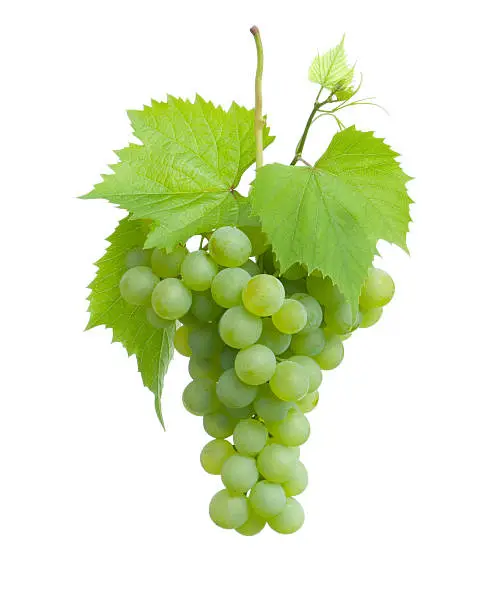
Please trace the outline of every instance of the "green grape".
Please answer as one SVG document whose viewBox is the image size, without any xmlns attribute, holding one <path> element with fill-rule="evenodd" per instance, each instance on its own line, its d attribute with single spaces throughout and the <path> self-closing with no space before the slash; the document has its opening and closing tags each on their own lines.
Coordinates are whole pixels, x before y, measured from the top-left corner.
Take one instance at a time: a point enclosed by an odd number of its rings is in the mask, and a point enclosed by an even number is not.
<svg viewBox="0 0 478 612">
<path fill-rule="evenodd" d="M 239 454 L 255 457 L 264 447 L 268 437 L 268 432 L 266 427 L 258 421 L 253 419 L 240 420 L 234 428 L 233 437 L 234 444 Z"/>
<path fill-rule="evenodd" d="M 156 275 L 161 278 L 175 277 L 179 276 L 181 265 L 188 252 L 185 246 L 181 245 L 177 245 L 172 251 L 171 253 L 167 253 L 165 249 L 154 249 L 151 256 L 151 266 Z"/>
<path fill-rule="evenodd" d="M 225 346 L 221 352 L 220 357 L 220 363 L 223 370 L 227 370 L 235 367 L 234 366 L 235 359 L 239 351 L 228 346 Z"/>
<path fill-rule="evenodd" d="M 256 262 L 250 259 L 248 259 L 240 268 L 246 271 L 250 276 L 251 277 L 255 276 L 261 273 L 260 269 Z"/>
<path fill-rule="evenodd" d="M 265 446 L 258 456 L 257 461 L 257 465 L 259 472 L 263 475 L 266 480 L 276 483 L 282 483 L 288 481 L 292 476 L 294 472 L 298 458 L 292 449 L 282 444 L 272 443 Z"/>
<path fill-rule="evenodd" d="M 310 331 L 321 326 L 323 319 L 323 313 L 322 308 L 316 299 L 306 293 L 296 293 L 291 296 L 291 299 L 297 300 L 303 305 L 307 312 L 307 322 L 302 331 Z"/>
<path fill-rule="evenodd" d="M 248 272 L 241 268 L 225 268 L 218 273 L 214 278 L 211 287 L 212 296 L 217 304 L 225 308 L 229 308 L 242 304 L 242 290 L 251 277 Z"/>
<path fill-rule="evenodd" d="M 322 372 L 320 367 L 315 360 L 307 356 L 298 355 L 290 358 L 290 360 L 299 364 L 306 370 L 309 377 L 309 382 L 308 393 L 312 392 L 319 388 L 319 387 L 322 382 Z"/>
<path fill-rule="evenodd" d="M 154 328 L 159 329 L 164 329 L 172 325 L 172 322 L 157 316 L 153 309 L 151 307 L 147 307 L 145 313 L 146 319 Z"/>
<path fill-rule="evenodd" d="M 290 267 L 283 273 L 283 277 L 288 280 L 292 281 L 301 279 L 307 276 L 307 269 L 303 265 L 299 263 L 295 263 Z"/>
<path fill-rule="evenodd" d="M 224 311 L 213 299 L 210 291 L 203 292 L 193 292 L 192 297 L 191 313 L 195 316 L 198 321 L 205 323 L 215 321 L 220 318 Z"/>
<path fill-rule="evenodd" d="M 308 474 L 306 469 L 303 463 L 298 460 L 296 467 L 292 476 L 288 481 L 282 484 L 282 486 L 287 497 L 290 497 L 301 494 L 306 488 L 308 484 Z"/>
<path fill-rule="evenodd" d="M 189 336 L 189 344 L 194 354 L 206 358 L 211 358 L 217 355 L 221 350 L 224 345 L 219 335 L 217 327 L 215 324 L 206 324 L 199 327 L 191 329 Z"/>
<path fill-rule="evenodd" d="M 145 266 L 139 266 L 128 269 L 123 275 L 119 284 L 119 288 L 121 296 L 128 304 L 135 305 L 144 305 L 148 303 L 155 287 L 159 280 L 154 274 L 150 268 Z"/>
<path fill-rule="evenodd" d="M 297 408 L 293 408 L 289 412 L 287 416 L 282 420 L 269 426 L 270 431 L 277 441 L 287 447 L 294 446 L 299 446 L 305 443 L 309 437 L 310 433 L 310 425 L 306 416 Z"/>
<path fill-rule="evenodd" d="M 293 336 L 290 347 L 293 353 L 297 355 L 304 355 L 312 357 L 319 354 L 324 348 L 326 341 L 324 333 L 320 327 L 309 331 L 305 331 Z"/>
<path fill-rule="evenodd" d="M 247 521 L 249 513 L 249 509 L 247 500 L 245 496 L 232 493 L 224 489 L 215 494 L 211 500 L 209 507 L 209 511 L 210 517 L 215 524 L 224 529 L 236 529 L 240 527 Z"/>
<path fill-rule="evenodd" d="M 127 253 L 125 259 L 125 265 L 127 269 L 133 268 L 139 266 L 150 266 L 151 256 L 151 251 L 140 248 L 135 248 Z"/>
<path fill-rule="evenodd" d="M 286 496 L 282 487 L 278 484 L 263 480 L 256 483 L 250 493 L 249 499 L 250 505 L 254 512 L 262 518 L 269 519 L 277 515 L 285 508 L 286 502 Z"/>
<path fill-rule="evenodd" d="M 382 315 L 383 311 L 383 307 L 376 307 L 378 308 L 373 308 L 362 312 L 362 319 L 360 325 L 361 328 L 366 328 L 370 327 L 379 321 Z"/>
<path fill-rule="evenodd" d="M 188 357 L 192 356 L 192 351 L 190 346 L 188 342 L 189 330 L 186 326 L 181 326 L 177 328 L 174 337 L 174 345 L 177 351 L 182 355 Z"/>
<path fill-rule="evenodd" d="M 307 289 L 308 293 L 317 300 L 320 304 L 328 307 L 332 307 L 339 302 L 343 301 L 343 297 L 336 285 L 335 286 L 329 277 L 323 277 L 320 272 L 315 272 L 307 278 Z"/>
<path fill-rule="evenodd" d="M 250 405 L 254 400 L 257 394 L 257 388 L 243 383 L 237 376 L 234 369 L 228 369 L 220 377 L 216 386 L 216 391 L 220 401 L 227 407 L 231 409 L 236 409 L 243 408 Z"/>
<path fill-rule="evenodd" d="M 268 385 L 261 388 L 257 397 L 253 404 L 253 407 L 256 414 L 269 424 L 281 420 L 287 416 L 289 410 L 295 405 L 291 402 L 280 400 L 270 389 Z"/>
<path fill-rule="evenodd" d="M 249 280 L 243 290 L 242 297 L 245 308 L 254 315 L 263 317 L 272 315 L 280 309 L 284 301 L 285 295 L 284 287 L 276 277 L 266 274 L 259 274 Z"/>
<path fill-rule="evenodd" d="M 192 379 L 208 378 L 212 380 L 217 381 L 222 372 L 222 369 L 217 358 L 202 357 L 197 354 L 193 354 L 190 358 L 188 366 L 189 373 Z"/>
<path fill-rule="evenodd" d="M 272 315 L 272 322 L 279 331 L 286 334 L 295 334 L 301 331 L 307 324 L 307 312 L 304 306 L 301 302 L 291 299 L 285 299 L 280 309 Z"/>
<path fill-rule="evenodd" d="M 278 398 L 287 401 L 295 401 L 305 396 L 308 390 L 309 382 L 309 377 L 307 372 L 300 364 L 290 361 L 283 361 L 277 365 L 275 372 L 269 383 L 271 389 Z"/>
<path fill-rule="evenodd" d="M 284 508 L 279 514 L 271 518 L 268 522 L 270 527 L 275 531 L 281 534 L 291 534 L 297 531 L 302 527 L 305 518 L 304 511 L 300 503 L 293 498 L 288 498 Z"/>
<path fill-rule="evenodd" d="M 232 434 L 236 425 L 236 421 L 231 416 L 225 412 L 218 411 L 210 414 L 204 415 L 203 420 L 203 425 L 204 429 L 211 437 L 219 439 L 229 438 Z"/>
<path fill-rule="evenodd" d="M 292 281 L 285 279 L 282 276 L 280 279 L 284 287 L 287 296 L 296 299 L 294 294 L 306 294 L 307 289 L 306 284 L 306 279 L 304 278 Z"/>
<path fill-rule="evenodd" d="M 267 236 L 263 233 L 259 227 L 251 226 L 245 226 L 240 228 L 248 237 L 251 243 L 253 256 L 258 256 L 265 252 L 268 247 L 268 241 Z"/>
<path fill-rule="evenodd" d="M 263 384 L 271 378 L 276 368 L 276 359 L 274 353 L 268 348 L 260 344 L 256 344 L 245 349 L 240 350 L 235 360 L 235 370 L 237 375 L 244 383 L 255 386 Z"/>
<path fill-rule="evenodd" d="M 251 457 L 236 454 L 227 459 L 223 465 L 221 472 L 221 476 L 223 484 L 229 491 L 233 491 L 237 493 L 245 493 L 251 489 L 258 480 L 259 476 L 255 459 Z"/>
<path fill-rule="evenodd" d="M 219 333 L 223 341 L 228 345 L 234 348 L 241 349 L 252 345 L 258 340 L 262 332 L 262 323 L 261 319 L 248 312 L 243 306 L 234 306 L 226 311 L 222 316 L 219 322 Z"/>
<path fill-rule="evenodd" d="M 344 334 L 354 330 L 360 325 L 360 318 L 357 314 L 354 318 L 351 306 L 348 302 L 340 302 L 331 309 L 327 308 L 325 314 L 326 323 L 328 328 L 337 334 Z"/>
<path fill-rule="evenodd" d="M 200 455 L 200 461 L 204 470 L 210 474 L 217 475 L 221 474 L 222 467 L 226 460 L 235 454 L 235 451 L 231 443 L 222 439 L 214 439 L 207 443 L 203 448 Z"/>
<path fill-rule="evenodd" d="M 215 389 L 216 384 L 213 380 L 202 378 L 191 381 L 184 389 L 182 398 L 184 406 L 192 415 L 201 416 L 214 412 L 221 408 Z"/>
<path fill-rule="evenodd" d="M 183 284 L 181 280 L 174 278 L 166 278 L 158 283 L 152 292 L 151 301 L 152 306 L 156 314 L 160 317 L 171 320 L 178 319 L 186 314 L 190 309 L 192 302 L 192 295 L 188 288 Z"/>
<path fill-rule="evenodd" d="M 320 354 L 314 357 L 314 359 L 323 370 L 330 370 L 336 368 L 342 361 L 344 357 L 344 350 L 343 343 L 337 335 L 333 334 L 327 334 L 324 348 Z"/>
<path fill-rule="evenodd" d="M 253 415 L 253 406 L 251 405 L 240 407 L 226 407 L 226 411 L 231 417 L 237 421 L 247 419 Z"/>
<path fill-rule="evenodd" d="M 262 333 L 259 339 L 259 343 L 269 348 L 276 355 L 280 355 L 286 351 L 290 345 L 291 341 L 291 335 L 280 332 L 275 326 L 270 318 L 266 318 L 262 320 Z"/>
<path fill-rule="evenodd" d="M 249 517 L 245 523 L 240 527 L 235 530 L 242 535 L 247 536 L 252 536 L 258 534 L 265 527 L 266 521 L 265 519 L 256 514 L 249 503 Z"/>
<path fill-rule="evenodd" d="M 313 391 L 312 393 L 308 393 L 305 397 L 297 401 L 297 406 L 303 413 L 307 413 L 313 410 L 317 405 L 319 398 L 319 391 Z"/>
<path fill-rule="evenodd" d="M 197 291 L 204 291 L 210 288 L 214 277 L 218 271 L 217 264 L 202 250 L 187 254 L 181 265 L 181 274 L 185 285 L 190 289 Z"/>
<path fill-rule="evenodd" d="M 245 263 L 250 256 L 252 251 L 252 245 L 247 235 L 236 227 L 225 226 L 214 231 L 210 238 L 208 245 L 208 249 L 211 256 L 216 263 L 225 267 L 237 267 Z"/>
<path fill-rule="evenodd" d="M 384 306 L 390 302 L 395 292 L 395 287 L 394 282 L 390 275 L 381 269 L 375 268 L 371 268 L 362 289 L 360 297 L 360 306 L 363 310 L 367 310 Z"/>
</svg>

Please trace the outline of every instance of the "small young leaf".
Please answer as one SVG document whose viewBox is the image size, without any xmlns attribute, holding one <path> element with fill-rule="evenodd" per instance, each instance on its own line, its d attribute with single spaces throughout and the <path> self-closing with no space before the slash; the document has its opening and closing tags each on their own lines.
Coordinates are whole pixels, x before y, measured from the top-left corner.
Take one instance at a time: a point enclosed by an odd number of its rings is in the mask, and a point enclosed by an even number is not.
<svg viewBox="0 0 478 612">
<path fill-rule="evenodd" d="M 322 55 L 318 54 L 314 59 L 309 70 L 309 80 L 322 86 L 323 87 L 332 91 L 341 90 L 346 90 L 353 80 L 354 72 L 354 68 L 347 65 L 347 60 L 344 45 L 344 36 L 339 44 Z"/>
</svg>

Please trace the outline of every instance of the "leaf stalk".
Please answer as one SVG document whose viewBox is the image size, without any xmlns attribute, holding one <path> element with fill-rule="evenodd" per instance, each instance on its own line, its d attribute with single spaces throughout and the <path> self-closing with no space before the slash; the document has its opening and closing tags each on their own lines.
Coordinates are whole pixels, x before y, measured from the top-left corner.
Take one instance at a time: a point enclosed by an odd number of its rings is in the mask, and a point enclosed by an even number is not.
<svg viewBox="0 0 478 612">
<path fill-rule="evenodd" d="M 257 55 L 257 62 L 255 82 L 255 125 L 254 129 L 255 133 L 256 149 L 256 170 L 263 166 L 263 132 L 265 123 L 262 108 L 262 84 L 264 57 L 262 42 L 259 30 L 257 26 L 253 26 L 250 30 L 255 40 Z"/>
</svg>

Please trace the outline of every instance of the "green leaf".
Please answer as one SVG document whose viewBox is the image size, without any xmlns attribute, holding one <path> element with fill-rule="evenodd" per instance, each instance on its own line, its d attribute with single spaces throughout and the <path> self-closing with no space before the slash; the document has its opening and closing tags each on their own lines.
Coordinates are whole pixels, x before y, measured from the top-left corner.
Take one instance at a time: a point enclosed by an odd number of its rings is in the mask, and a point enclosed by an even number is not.
<svg viewBox="0 0 478 612">
<path fill-rule="evenodd" d="M 333 91 L 345 89 L 352 83 L 355 68 L 348 66 L 345 52 L 344 43 L 344 36 L 339 44 L 322 55 L 318 54 L 314 59 L 309 69 L 309 80 L 320 85 L 325 88 Z"/>
<path fill-rule="evenodd" d="M 89 306 L 90 318 L 87 329 L 102 325 L 113 330 L 112 342 L 121 342 L 129 355 L 135 354 L 144 385 L 154 393 L 156 411 L 163 426 L 160 401 L 164 378 L 173 355 L 173 339 L 175 327 L 173 323 L 165 329 L 155 329 L 146 319 L 146 308 L 128 305 L 121 297 L 119 289 L 119 281 L 126 270 L 125 263 L 125 256 L 132 249 L 143 246 L 149 225 L 143 221 L 134 221 L 129 218 L 121 220 L 115 231 L 108 239 L 110 245 L 105 254 L 96 264 L 98 268 L 95 278 L 90 285 Z"/>
<path fill-rule="evenodd" d="M 112 167 L 115 173 L 101 176 L 104 180 L 83 198 L 105 198 L 130 212 L 133 219 L 150 219 L 155 223 L 146 243 L 147 247 L 164 247 L 171 250 L 178 242 L 184 242 L 193 235 L 210 231 L 220 225 L 238 223 L 247 200 L 237 193 L 236 188 L 243 173 L 255 161 L 254 113 L 233 103 L 227 112 L 198 96 L 194 103 L 171 97 L 164 103 L 153 102 L 142 110 L 129 113 L 135 135 L 143 144 L 134 144 L 116 153 L 121 161 Z M 274 140 L 264 128 L 264 146 L 269 144 Z"/>
<path fill-rule="evenodd" d="M 331 278 L 351 304 L 356 307 L 361 288 L 376 251 L 376 244 L 379 239 L 385 239 L 406 249 L 406 235 L 410 219 L 409 212 L 410 199 L 405 188 L 409 178 L 401 169 L 396 159 L 397 154 L 370 132 L 361 132 L 351 127 L 334 136 L 327 150 L 314 167 L 295 167 L 276 164 L 265 166 L 258 171 L 252 194 L 252 208 L 261 218 L 264 231 L 269 237 L 276 256 L 283 270 L 298 262 L 305 265 L 310 273 L 317 269 Z"/>
</svg>

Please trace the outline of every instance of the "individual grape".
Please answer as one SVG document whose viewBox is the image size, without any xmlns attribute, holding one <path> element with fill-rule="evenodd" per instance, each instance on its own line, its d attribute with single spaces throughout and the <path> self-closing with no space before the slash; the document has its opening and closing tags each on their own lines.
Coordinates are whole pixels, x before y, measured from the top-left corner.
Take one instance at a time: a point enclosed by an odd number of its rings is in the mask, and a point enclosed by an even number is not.
<svg viewBox="0 0 478 612">
<path fill-rule="evenodd" d="M 214 412 L 220 409 L 220 403 L 216 394 L 215 388 L 216 384 L 213 380 L 203 378 L 194 380 L 187 385 L 183 392 L 182 400 L 185 407 L 192 415 L 201 416 Z"/>
<path fill-rule="evenodd" d="M 326 310 L 325 317 L 326 323 L 328 328 L 337 334 L 344 334 L 354 330 L 360 325 L 360 319 L 359 315 L 353 315 L 351 305 L 347 302 L 340 302 L 332 308 Z"/>
<path fill-rule="evenodd" d="M 259 227 L 249 226 L 239 227 L 248 237 L 251 243 L 253 256 L 259 256 L 267 250 L 268 246 L 268 241 L 267 236 L 263 233 Z"/>
<path fill-rule="evenodd" d="M 174 337 L 174 345 L 177 351 L 182 355 L 188 357 L 192 356 L 192 351 L 190 346 L 188 342 L 189 330 L 186 326 L 181 326 L 177 328 Z"/>
<path fill-rule="evenodd" d="M 278 311 L 284 302 L 285 294 L 284 288 L 280 281 L 275 277 L 267 274 L 259 274 L 249 280 L 243 290 L 242 297 L 243 303 L 246 309 L 254 315 L 262 317 L 269 316 Z"/>
<path fill-rule="evenodd" d="M 372 267 L 364 284 L 362 290 L 360 297 L 360 307 L 365 310 L 382 307 L 389 303 L 393 297 L 395 290 L 394 282 L 390 275 L 384 271 L 380 269 Z"/>
<path fill-rule="evenodd" d="M 265 526 L 266 520 L 258 515 L 252 508 L 249 501 L 249 516 L 246 522 L 240 527 L 235 530 L 242 535 L 247 536 L 252 536 L 258 534 Z"/>
<path fill-rule="evenodd" d="M 234 428 L 233 437 L 234 444 L 239 454 L 255 457 L 264 447 L 268 437 L 268 432 L 266 427 L 258 421 L 253 419 L 240 420 Z"/>
<path fill-rule="evenodd" d="M 215 439 L 208 442 L 203 448 L 200 455 L 200 461 L 204 470 L 210 474 L 214 475 L 218 475 L 221 473 L 222 467 L 226 460 L 235 454 L 235 451 L 231 443 L 222 439 Z"/>
<path fill-rule="evenodd" d="M 232 493 L 224 489 L 215 494 L 211 500 L 209 507 L 209 511 L 210 517 L 215 524 L 225 529 L 237 529 L 247 521 L 249 513 L 248 503 L 245 496 Z"/>
<path fill-rule="evenodd" d="M 218 271 L 217 264 L 202 250 L 187 254 L 181 265 L 181 274 L 185 285 L 190 289 L 197 291 L 204 291 L 210 288 L 213 280 Z"/>
<path fill-rule="evenodd" d="M 259 477 L 255 459 L 251 457 L 236 454 L 227 459 L 223 465 L 221 472 L 221 478 L 224 485 L 228 490 L 238 493 L 245 493 L 251 489 L 257 481 Z"/>
<path fill-rule="evenodd" d="M 286 295 L 295 299 L 294 294 L 305 294 L 307 290 L 306 279 L 304 278 L 292 281 L 281 277 L 280 279 L 284 287 Z"/>
<path fill-rule="evenodd" d="M 259 343 L 239 351 L 235 360 L 235 370 L 237 375 L 244 383 L 255 386 L 263 384 L 271 378 L 276 368 L 276 359 L 274 353 L 268 348 Z"/>
<path fill-rule="evenodd" d="M 241 349 L 253 345 L 259 338 L 262 331 L 262 320 L 249 312 L 242 306 L 234 306 L 226 311 L 222 316 L 219 323 L 219 333 L 223 341 L 228 345 L 234 348 Z"/>
<path fill-rule="evenodd" d="M 277 515 L 271 518 L 268 522 L 270 527 L 275 531 L 281 534 L 291 534 L 297 531 L 302 527 L 305 518 L 304 511 L 300 503 L 293 498 L 289 497 L 286 502 L 284 509 Z"/>
<path fill-rule="evenodd" d="M 275 372 L 269 383 L 271 389 L 278 398 L 287 401 L 296 401 L 306 395 L 309 385 L 309 377 L 307 372 L 300 364 L 290 361 L 283 361 L 277 365 Z"/>
<path fill-rule="evenodd" d="M 213 279 L 211 287 L 212 296 L 217 304 L 225 308 L 229 308 L 242 304 L 242 290 L 250 279 L 251 275 L 242 268 L 225 268 L 218 273 Z"/>
<path fill-rule="evenodd" d="M 119 284 L 119 288 L 121 296 L 128 304 L 135 305 L 144 305 L 148 303 L 155 287 L 159 280 L 154 274 L 150 268 L 145 266 L 139 266 L 128 269 L 123 275 Z"/>
<path fill-rule="evenodd" d="M 343 297 L 336 285 L 334 285 L 330 278 L 322 276 L 320 272 L 315 272 L 307 278 L 307 290 L 309 294 L 317 300 L 320 304 L 328 307 L 332 307 L 339 302 L 343 300 Z"/>
<path fill-rule="evenodd" d="M 310 331 L 321 326 L 323 319 L 323 313 L 322 308 L 317 300 L 311 296 L 305 293 L 296 293 L 291 296 L 291 299 L 297 300 L 303 305 L 307 312 L 307 322 L 303 330 L 304 331 Z"/>
<path fill-rule="evenodd" d="M 284 491 L 280 484 L 270 482 L 263 480 L 256 483 L 250 493 L 249 499 L 250 505 L 254 512 L 262 518 L 269 519 L 277 515 L 285 508 L 286 502 L 286 496 Z"/>
<path fill-rule="evenodd" d="M 246 234 L 237 228 L 228 226 L 224 226 L 214 231 L 208 243 L 208 249 L 211 256 L 216 263 L 225 267 L 236 267 L 244 264 L 251 254 L 252 250 L 252 246 L 250 241 Z"/>
<path fill-rule="evenodd" d="M 253 407 L 258 416 L 268 423 L 273 423 L 281 420 L 287 416 L 289 410 L 295 405 L 291 402 L 280 400 L 270 389 L 268 385 L 261 388 L 256 399 L 253 404 Z"/>
<path fill-rule="evenodd" d="M 127 253 L 125 259 L 125 265 L 127 269 L 133 268 L 139 266 L 150 266 L 151 258 L 151 251 L 140 248 L 135 248 Z"/>
<path fill-rule="evenodd" d="M 172 325 L 172 322 L 157 316 L 157 315 L 151 307 L 147 307 L 145 313 L 146 319 L 154 328 L 159 329 L 164 329 Z"/>
<path fill-rule="evenodd" d="M 288 481 L 292 476 L 295 470 L 298 457 L 291 448 L 274 442 L 265 446 L 258 456 L 257 461 L 257 465 L 259 472 L 263 475 L 266 480 L 276 483 L 282 483 Z"/>
<path fill-rule="evenodd" d="M 181 280 L 174 278 L 166 278 L 158 283 L 152 292 L 151 301 L 152 306 L 155 312 L 159 317 L 170 320 L 178 319 L 184 316 L 190 309 L 192 302 L 192 295 L 188 288 L 183 284 Z"/>
<path fill-rule="evenodd" d="M 260 269 L 256 262 L 250 259 L 248 259 L 240 268 L 246 271 L 250 276 L 251 277 L 255 276 L 261 273 Z"/>
<path fill-rule="evenodd" d="M 290 497 L 301 494 L 306 488 L 308 484 L 308 474 L 306 469 L 303 463 L 298 460 L 296 467 L 292 476 L 288 481 L 282 484 L 282 486 L 287 497 Z"/>
<path fill-rule="evenodd" d="M 230 369 L 225 371 L 220 377 L 216 386 L 216 391 L 220 401 L 227 407 L 231 409 L 236 409 L 243 408 L 251 404 L 254 400 L 257 394 L 257 388 L 243 383 L 237 376 L 234 369 Z"/>
<path fill-rule="evenodd" d="M 197 318 L 197 320 L 203 323 L 212 322 L 218 320 L 224 311 L 213 299 L 210 291 L 203 292 L 193 292 L 192 297 L 191 313 Z"/>
<path fill-rule="evenodd" d="M 297 406 L 303 413 L 307 413 L 311 411 L 315 408 L 317 404 L 319 399 L 319 395 L 318 391 L 313 391 L 312 393 L 308 393 L 305 397 L 300 400 L 296 401 Z"/>
<path fill-rule="evenodd" d="M 307 312 L 303 304 L 298 301 L 291 299 L 285 299 L 280 309 L 272 315 L 272 321 L 275 327 L 281 332 L 287 334 L 295 334 L 301 331 L 307 324 Z"/>
<path fill-rule="evenodd" d="M 197 379 L 206 378 L 217 381 L 222 372 L 222 369 L 218 360 L 217 357 L 202 357 L 197 354 L 193 354 L 190 358 L 188 366 L 189 375 L 190 375 L 192 379 Z"/>
<path fill-rule="evenodd" d="M 379 321 L 382 315 L 383 311 L 383 307 L 378 307 L 367 310 L 362 311 L 362 319 L 360 325 L 361 328 L 366 328 L 370 327 Z"/>
<path fill-rule="evenodd" d="M 181 265 L 188 252 L 185 246 L 181 245 L 178 245 L 168 254 L 165 249 L 154 249 L 151 255 L 151 266 L 154 272 L 158 277 L 163 278 L 175 277 L 179 276 Z"/>
<path fill-rule="evenodd" d="M 272 350 L 274 354 L 279 355 L 283 353 L 289 348 L 291 341 L 291 335 L 280 332 L 275 326 L 270 318 L 266 318 L 262 320 L 262 333 L 259 339 L 259 343 L 267 347 Z"/>
<path fill-rule="evenodd" d="M 320 328 L 319 328 L 301 332 L 293 336 L 290 347 L 293 353 L 297 355 L 304 355 L 312 357 L 319 354 L 324 348 L 326 340 L 323 330 Z"/>
<path fill-rule="evenodd" d="M 235 359 L 238 353 L 238 350 L 228 346 L 225 346 L 221 352 L 220 357 L 220 363 L 223 370 L 227 370 L 235 367 L 234 366 Z"/>
<path fill-rule="evenodd" d="M 299 364 L 305 369 L 309 377 L 309 384 L 308 393 L 312 392 L 319 388 L 319 387 L 322 382 L 322 372 L 320 367 L 315 360 L 307 356 L 298 355 L 290 358 L 290 360 Z"/>
<path fill-rule="evenodd" d="M 328 333 L 326 337 L 326 340 L 324 348 L 319 355 L 315 356 L 314 359 L 323 370 L 330 370 L 336 368 L 342 361 L 344 357 L 344 350 L 343 343 L 337 335 Z"/>
<path fill-rule="evenodd" d="M 288 280 L 292 281 L 296 280 L 301 279 L 307 276 L 307 269 L 303 265 L 299 263 L 295 263 L 290 267 L 283 273 L 283 277 Z"/>
<path fill-rule="evenodd" d="M 219 335 L 217 327 L 215 324 L 206 324 L 199 327 L 191 329 L 189 336 L 189 344 L 194 354 L 206 358 L 211 358 L 217 355 L 221 350 L 224 345 Z"/>
<path fill-rule="evenodd" d="M 227 438 L 232 435 L 233 432 L 236 425 L 236 421 L 231 416 L 225 412 L 218 411 L 203 416 L 203 426 L 205 430 L 211 437 L 221 439 Z"/>
<path fill-rule="evenodd" d="M 306 416 L 297 408 L 293 408 L 289 412 L 286 417 L 282 420 L 269 426 L 270 431 L 277 441 L 285 446 L 299 446 L 305 443 L 309 437 L 310 433 L 310 425 Z"/>
</svg>

